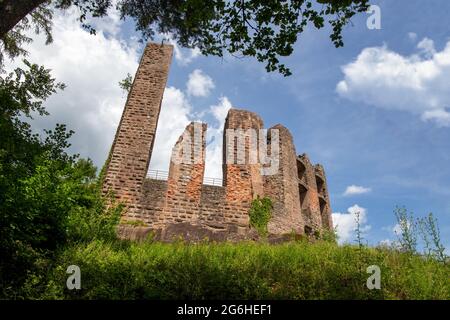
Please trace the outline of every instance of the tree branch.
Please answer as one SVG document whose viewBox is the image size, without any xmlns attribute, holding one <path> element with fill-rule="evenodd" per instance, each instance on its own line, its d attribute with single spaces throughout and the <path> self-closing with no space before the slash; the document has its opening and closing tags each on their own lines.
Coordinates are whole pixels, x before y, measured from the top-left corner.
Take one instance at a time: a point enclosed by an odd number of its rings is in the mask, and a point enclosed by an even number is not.
<svg viewBox="0 0 450 320">
<path fill-rule="evenodd" d="M 27 15 L 42 4 L 49 0 L 4 0 L 0 2 L 0 17 L 3 17 L 0 21 L 0 39 L 2 38 L 11 30 Z"/>
</svg>

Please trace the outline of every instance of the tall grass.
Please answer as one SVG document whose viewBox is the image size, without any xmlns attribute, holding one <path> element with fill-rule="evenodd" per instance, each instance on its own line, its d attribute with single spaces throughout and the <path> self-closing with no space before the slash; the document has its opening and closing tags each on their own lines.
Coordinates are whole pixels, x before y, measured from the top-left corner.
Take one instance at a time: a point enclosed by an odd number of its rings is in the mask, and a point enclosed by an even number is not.
<svg viewBox="0 0 450 320">
<path fill-rule="evenodd" d="M 63 251 L 52 266 L 42 266 L 52 271 L 43 277 L 31 277 L 23 292 L 27 298 L 50 299 L 450 299 L 450 267 L 436 260 L 384 248 L 374 248 L 351 246 L 338 246 L 332 243 L 320 242 L 313 244 L 298 242 L 275 245 L 256 243 L 229 244 L 137 243 L 119 241 L 113 242 L 94 241 L 73 246 Z M 73 264 L 81 268 L 81 290 L 69 291 L 66 287 L 66 267 Z M 370 265 L 378 265 L 381 269 L 381 290 L 370 290 L 365 286 L 369 275 L 364 270 Z M 366 265 L 360 273 L 361 256 Z"/>
</svg>

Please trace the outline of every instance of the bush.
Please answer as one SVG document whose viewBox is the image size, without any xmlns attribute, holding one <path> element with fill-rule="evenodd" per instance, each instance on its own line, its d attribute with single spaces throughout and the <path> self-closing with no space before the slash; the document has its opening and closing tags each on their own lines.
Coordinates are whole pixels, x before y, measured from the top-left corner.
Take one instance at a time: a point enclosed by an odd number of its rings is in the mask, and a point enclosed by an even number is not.
<svg viewBox="0 0 450 320">
<path fill-rule="evenodd" d="M 54 266 L 48 274 L 48 278 L 35 276 L 28 287 L 27 298 L 57 299 L 446 299 L 450 299 L 449 267 L 433 259 L 426 259 L 389 249 L 352 246 L 340 246 L 324 242 L 312 244 L 297 242 L 274 245 L 261 243 L 219 244 L 191 244 L 135 243 L 123 241 L 107 242 L 97 240 L 72 246 L 61 252 Z M 81 290 L 67 290 L 65 269 L 72 264 L 78 265 L 81 270 Z M 370 265 L 378 265 L 381 269 L 381 290 L 369 290 L 366 286 L 367 277 L 371 276 L 364 271 Z M 360 250 L 364 250 L 365 263 L 363 273 L 359 272 Z"/>
<path fill-rule="evenodd" d="M 44 137 L 33 133 L 29 124 L 23 121 L 32 114 L 47 115 L 43 103 L 48 97 L 59 89 L 63 89 L 64 85 L 55 82 L 48 70 L 25 61 L 25 69 L 17 69 L 5 77 L 0 77 L 0 258 L 0 297 L 11 297 L 16 295 L 28 275 L 47 263 L 50 258 L 62 247 L 70 243 L 101 238 L 113 239 L 115 237 L 114 226 L 117 222 L 120 208 L 113 208 L 106 210 L 101 196 L 95 168 L 90 160 L 78 159 L 78 155 L 70 155 L 65 152 L 70 145 L 68 141 L 73 132 L 67 131 L 65 125 L 57 125 L 54 130 L 47 130 Z"/>
<path fill-rule="evenodd" d="M 262 198 L 262 199 L 258 197 L 252 201 L 251 206 L 249 212 L 250 221 L 250 225 L 256 229 L 261 236 L 266 236 L 268 232 L 268 223 L 272 215 L 273 204 L 270 198 L 266 197 Z"/>
</svg>

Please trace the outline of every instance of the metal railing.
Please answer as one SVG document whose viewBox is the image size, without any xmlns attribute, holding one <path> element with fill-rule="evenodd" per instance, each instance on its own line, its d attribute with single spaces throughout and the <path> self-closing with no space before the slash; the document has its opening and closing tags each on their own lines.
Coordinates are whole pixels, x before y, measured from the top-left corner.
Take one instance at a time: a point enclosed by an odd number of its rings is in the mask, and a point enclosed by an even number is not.
<svg viewBox="0 0 450 320">
<path fill-rule="evenodd" d="M 204 177 L 203 182 L 203 184 L 215 186 L 222 186 L 223 184 L 223 179 L 217 178 Z"/>
<path fill-rule="evenodd" d="M 151 179 L 162 180 L 168 180 L 169 173 L 168 171 L 158 170 L 149 170 L 147 174 L 147 178 Z M 223 184 L 223 179 L 218 178 L 204 177 L 203 182 L 203 184 L 215 186 L 222 186 Z"/>
<path fill-rule="evenodd" d="M 159 180 L 168 180 L 168 171 L 154 170 L 149 170 L 147 174 L 147 178 Z"/>
</svg>

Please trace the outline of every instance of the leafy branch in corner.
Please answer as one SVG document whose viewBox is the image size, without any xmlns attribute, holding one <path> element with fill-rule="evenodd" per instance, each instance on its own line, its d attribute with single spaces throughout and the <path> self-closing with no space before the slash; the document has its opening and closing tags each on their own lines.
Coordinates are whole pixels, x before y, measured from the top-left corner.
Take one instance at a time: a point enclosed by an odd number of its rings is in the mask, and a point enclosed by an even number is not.
<svg viewBox="0 0 450 320">
<path fill-rule="evenodd" d="M 202 54 L 223 57 L 228 53 L 233 56 L 250 57 L 265 64 L 266 72 L 278 71 L 285 76 L 291 75 L 291 70 L 279 60 L 293 53 L 295 44 L 302 33 L 309 27 L 321 29 L 328 23 L 331 28 L 330 39 L 336 48 L 344 45 L 342 33 L 344 26 L 348 25 L 356 14 L 366 12 L 369 7 L 369 0 L 347 0 L 343 1 L 327 0 L 213 0 L 209 1 L 187 0 L 150 1 L 146 0 L 27 0 L 20 1 L 2 0 L 0 4 L 0 65 L 3 52 L 12 58 L 27 53 L 22 46 L 32 40 L 24 33 L 34 26 L 36 33 L 42 31 L 46 34 L 47 42 L 51 42 L 52 17 L 55 10 L 65 10 L 73 7 L 78 9 L 80 25 L 92 34 L 97 33 L 92 23 L 94 18 L 100 18 L 108 16 L 114 4 L 122 19 L 132 19 L 135 23 L 135 30 L 141 34 L 141 41 L 153 40 L 168 35 L 181 46 L 187 48 L 198 48 Z"/>
</svg>

